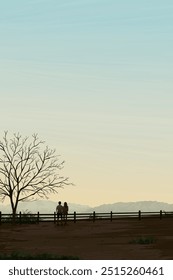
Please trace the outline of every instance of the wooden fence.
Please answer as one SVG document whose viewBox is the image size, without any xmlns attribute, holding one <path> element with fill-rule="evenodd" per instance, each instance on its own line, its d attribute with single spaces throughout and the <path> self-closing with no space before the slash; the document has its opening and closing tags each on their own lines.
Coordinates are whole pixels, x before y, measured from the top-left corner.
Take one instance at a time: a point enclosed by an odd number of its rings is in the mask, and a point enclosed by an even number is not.
<svg viewBox="0 0 173 280">
<path fill-rule="evenodd" d="M 96 213 L 95 211 L 91 213 L 79 213 L 75 212 L 73 213 L 69 213 L 68 216 L 67 220 L 76 223 L 76 222 L 85 221 L 90 221 L 94 222 L 98 220 L 109 220 L 111 221 L 119 219 L 136 219 L 140 220 L 144 218 L 156 218 L 162 220 L 160 219 L 167 218 L 173 218 L 173 212 L 166 212 L 161 210 L 158 212 L 143 212 L 139 210 L 140 211 L 134 212 L 112 212 L 112 211 L 108 213 Z M 51 214 L 42 214 L 38 212 L 37 214 L 25 213 L 23 213 L 19 212 L 16 216 L 16 222 L 21 223 L 33 223 L 48 222 L 52 222 L 56 223 L 57 219 L 57 216 L 55 212 Z M 10 214 L 5 214 L 1 212 L 0 213 L 0 224 L 4 223 L 8 223 L 12 222 L 12 215 Z"/>
</svg>

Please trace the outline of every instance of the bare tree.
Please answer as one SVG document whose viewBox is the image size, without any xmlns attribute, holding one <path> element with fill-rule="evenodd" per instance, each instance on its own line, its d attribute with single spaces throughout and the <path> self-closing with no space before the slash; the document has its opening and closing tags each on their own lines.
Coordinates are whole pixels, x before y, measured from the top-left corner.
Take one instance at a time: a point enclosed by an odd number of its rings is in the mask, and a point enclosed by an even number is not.
<svg viewBox="0 0 173 280">
<path fill-rule="evenodd" d="M 22 138 L 21 134 L 14 134 L 12 139 L 8 139 L 8 133 L 5 131 L 3 139 L 0 143 L 0 198 L 3 202 L 7 196 L 10 201 L 13 217 L 14 221 L 16 215 L 18 204 L 19 202 L 24 201 L 33 200 L 37 198 L 48 198 L 48 195 L 52 193 L 56 195 L 58 188 L 71 184 L 68 181 L 68 177 L 64 177 L 59 175 L 59 171 L 64 167 L 64 161 L 59 161 L 59 155 L 55 155 L 55 150 L 49 149 L 48 146 L 44 147 L 44 142 L 39 140 L 37 134 L 32 135 L 32 139 L 29 143 L 29 137 Z"/>
</svg>

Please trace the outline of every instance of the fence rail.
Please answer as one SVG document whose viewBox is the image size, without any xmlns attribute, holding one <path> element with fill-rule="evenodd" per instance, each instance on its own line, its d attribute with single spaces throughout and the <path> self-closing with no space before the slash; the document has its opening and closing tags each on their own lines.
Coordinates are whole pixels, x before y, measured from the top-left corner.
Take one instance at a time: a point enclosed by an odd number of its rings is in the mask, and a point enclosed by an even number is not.
<svg viewBox="0 0 173 280">
<path fill-rule="evenodd" d="M 173 211 L 166 211 L 166 212 L 161 210 L 158 212 L 142 212 L 141 210 L 134 212 L 113 212 L 111 211 L 107 213 L 96 213 L 95 211 L 91 213 L 76 213 L 78 212 L 70 213 L 68 215 L 67 220 L 70 221 L 74 222 L 74 223 L 82 221 L 92 221 L 94 222 L 98 220 L 109 220 L 111 221 L 119 219 L 136 219 L 140 220 L 144 218 L 156 218 L 160 219 L 167 218 L 173 218 Z M 48 222 L 52 222 L 56 223 L 57 221 L 57 216 L 55 212 L 51 214 L 42 214 L 38 212 L 36 214 L 28 213 L 23 213 L 19 212 L 15 217 L 15 221 L 19 223 L 33 223 Z M 0 224 L 5 223 L 9 223 L 13 221 L 12 216 L 12 214 L 5 214 L 0 211 Z"/>
</svg>

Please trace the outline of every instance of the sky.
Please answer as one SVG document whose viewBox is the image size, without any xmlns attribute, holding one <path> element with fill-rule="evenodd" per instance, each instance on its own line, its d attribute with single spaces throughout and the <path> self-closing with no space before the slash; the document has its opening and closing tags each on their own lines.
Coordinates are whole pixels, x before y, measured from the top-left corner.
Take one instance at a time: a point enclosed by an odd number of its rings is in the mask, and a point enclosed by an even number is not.
<svg viewBox="0 0 173 280">
<path fill-rule="evenodd" d="M 17 131 L 24 136 L 30 136 L 34 133 L 38 133 L 40 139 L 45 141 L 48 146 L 55 149 L 65 163 L 62 173 L 70 179 L 75 185 L 59 189 L 58 195 L 49 197 L 52 200 L 83 204 L 94 206 L 108 203 L 147 200 L 161 201 L 173 204 L 173 84 L 172 80 L 173 68 L 173 0 L 130 0 L 5 0 L 0 0 L 0 135 L 2 139 L 4 131 L 8 130 L 11 135 Z"/>
</svg>

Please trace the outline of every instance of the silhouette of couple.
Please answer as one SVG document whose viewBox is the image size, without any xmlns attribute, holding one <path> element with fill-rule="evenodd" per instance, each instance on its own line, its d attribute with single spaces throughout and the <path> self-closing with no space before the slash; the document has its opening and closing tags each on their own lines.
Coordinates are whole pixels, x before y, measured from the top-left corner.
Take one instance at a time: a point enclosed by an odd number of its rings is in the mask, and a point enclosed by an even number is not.
<svg viewBox="0 0 173 280">
<path fill-rule="evenodd" d="M 67 202 L 64 202 L 64 204 L 62 207 L 61 201 L 59 201 L 57 207 L 56 206 L 57 220 L 57 225 L 59 225 L 59 220 L 61 223 L 62 225 L 64 220 L 64 224 L 68 223 L 67 222 L 67 217 L 69 208 Z"/>
</svg>

